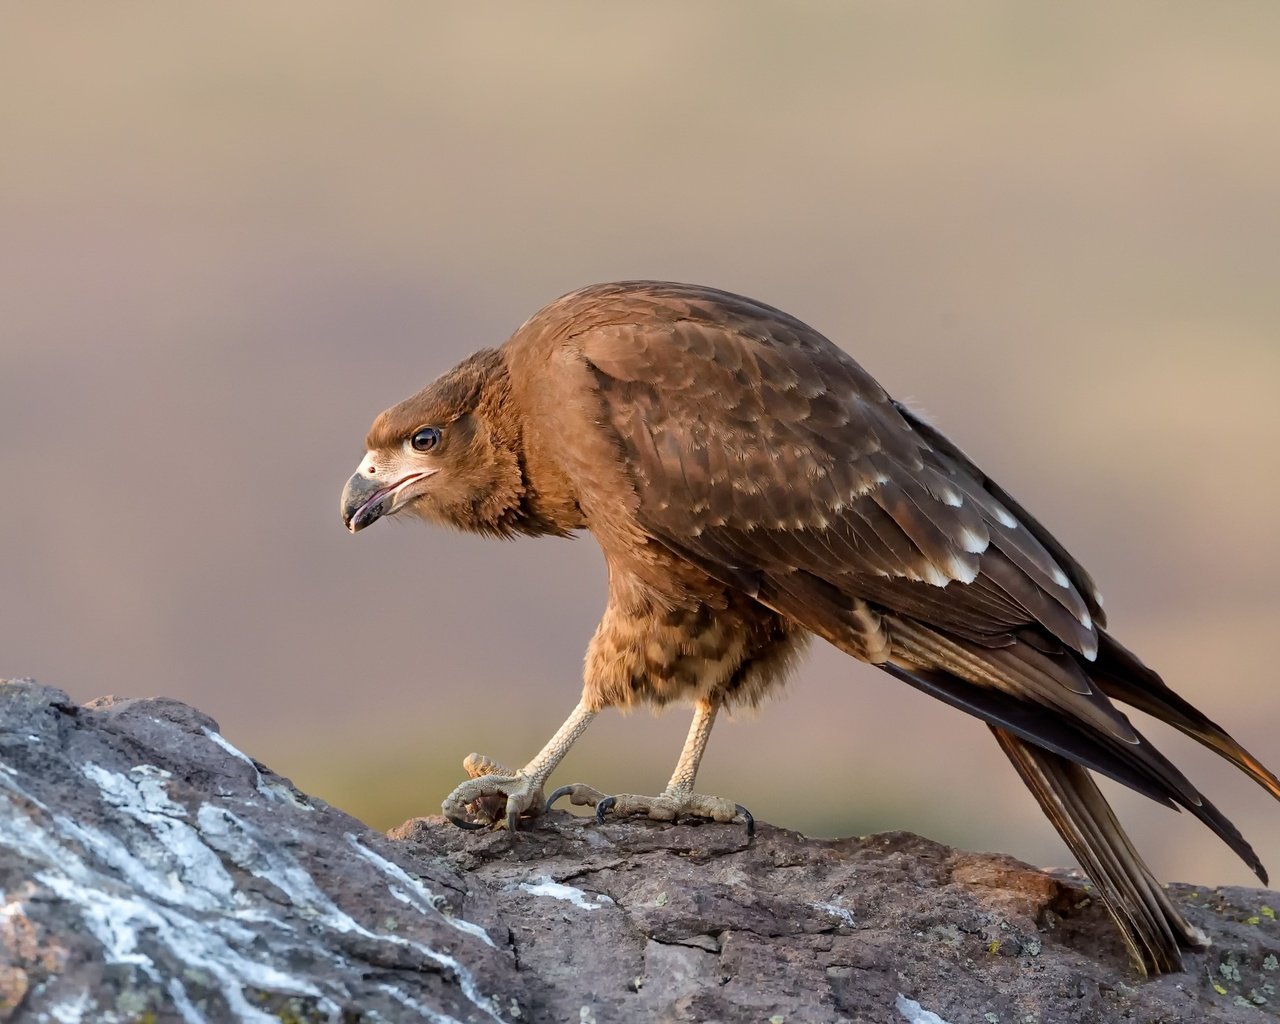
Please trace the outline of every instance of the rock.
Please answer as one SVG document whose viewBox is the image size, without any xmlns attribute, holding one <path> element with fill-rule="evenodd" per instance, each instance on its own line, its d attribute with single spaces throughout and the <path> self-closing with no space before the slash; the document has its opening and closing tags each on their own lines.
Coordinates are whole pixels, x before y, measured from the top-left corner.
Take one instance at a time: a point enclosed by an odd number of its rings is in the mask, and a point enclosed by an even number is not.
<svg viewBox="0 0 1280 1024">
<path fill-rule="evenodd" d="M 80 708 L 55 690 L 20 681 L 0 684 L 0 1022 L 382 1021 L 634 1022 L 657 1021 L 1009 1024 L 1122 1021 L 1255 1022 L 1274 1019 L 1280 981 L 1280 895 L 1251 889 L 1172 887 L 1191 920 L 1215 938 L 1212 950 L 1187 956 L 1188 973 L 1145 981 L 1135 976 L 1107 917 L 1080 880 L 1001 857 L 960 852 L 906 833 L 823 841 L 763 825 L 751 843 L 740 826 L 627 821 L 603 825 L 557 812 L 521 834 L 461 832 L 439 818 L 414 819 L 384 837 L 296 788 L 226 743 L 213 721 L 176 701 L 101 699 Z"/>
<path fill-rule="evenodd" d="M 174 701 L 101 699 L 83 708 L 70 704 L 64 694 L 23 681 L 0 685 L 0 1001 L 0 1021 L 304 1021 L 495 1020 L 526 998 L 500 926 L 493 933 L 449 914 L 467 883 L 442 863 L 406 859 L 403 849 L 346 815 L 302 794 L 225 742 L 210 719 Z"/>
</svg>

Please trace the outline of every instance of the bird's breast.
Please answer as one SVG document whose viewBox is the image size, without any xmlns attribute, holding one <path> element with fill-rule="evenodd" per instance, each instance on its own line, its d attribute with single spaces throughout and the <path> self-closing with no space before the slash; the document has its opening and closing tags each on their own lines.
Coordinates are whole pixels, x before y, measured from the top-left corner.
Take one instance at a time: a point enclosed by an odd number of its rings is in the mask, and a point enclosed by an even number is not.
<svg viewBox="0 0 1280 1024">
<path fill-rule="evenodd" d="M 803 640 L 773 612 L 745 598 L 735 598 L 721 608 L 700 601 L 667 608 L 643 600 L 631 604 L 612 599 L 589 648 L 586 663 L 586 686 L 607 706 L 657 705 L 716 698 L 727 704 L 757 703 L 767 690 L 780 682 Z"/>
</svg>

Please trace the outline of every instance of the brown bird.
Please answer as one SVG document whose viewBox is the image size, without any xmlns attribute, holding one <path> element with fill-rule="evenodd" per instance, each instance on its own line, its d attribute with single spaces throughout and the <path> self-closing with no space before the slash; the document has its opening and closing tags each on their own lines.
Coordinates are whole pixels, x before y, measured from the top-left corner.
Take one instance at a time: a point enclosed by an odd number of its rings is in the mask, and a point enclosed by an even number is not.
<svg viewBox="0 0 1280 1024">
<path fill-rule="evenodd" d="M 751 817 L 731 800 L 694 793 L 695 776 L 719 708 L 756 704 L 783 681 L 811 634 L 984 721 L 1095 885 L 1141 970 L 1180 970 L 1180 947 L 1204 947 L 1208 940 L 1182 916 L 1141 859 L 1089 772 L 1097 772 L 1202 820 L 1266 882 L 1264 867 L 1238 830 L 1131 724 L 1112 699 L 1154 715 L 1218 752 L 1279 798 L 1280 781 L 1218 726 L 1178 695 L 1109 633 L 1094 581 L 1053 536 L 939 431 L 888 395 L 850 356 L 812 328 L 771 306 L 711 288 L 672 283 L 628 282 L 587 287 L 556 300 L 523 325 L 500 349 L 481 350 L 420 392 L 378 415 L 366 439 L 367 453 L 342 494 L 342 517 L 352 533 L 397 512 L 496 537 L 593 532 L 608 563 L 609 602 L 587 653 L 583 694 L 566 722 L 536 757 L 516 773 L 472 754 L 466 780 L 444 802 L 445 813 L 462 826 L 505 820 L 508 828 L 544 809 L 543 783 L 601 708 L 691 702 L 694 720 L 673 776 L 663 794 L 606 796 L 584 785 L 563 787 L 573 802 L 666 821 L 688 814 L 724 821 Z"/>
</svg>

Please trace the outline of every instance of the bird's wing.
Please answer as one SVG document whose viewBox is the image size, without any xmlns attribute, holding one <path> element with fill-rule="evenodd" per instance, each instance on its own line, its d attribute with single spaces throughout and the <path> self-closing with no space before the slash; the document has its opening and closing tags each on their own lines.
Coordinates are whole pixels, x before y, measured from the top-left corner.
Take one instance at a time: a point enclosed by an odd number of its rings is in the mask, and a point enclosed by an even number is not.
<svg viewBox="0 0 1280 1024">
<path fill-rule="evenodd" d="M 935 697 L 988 722 L 1061 835 L 1092 874 L 1136 957 L 1158 971 L 1178 965 L 1178 941 L 1195 942 L 1193 931 L 1160 893 L 1089 777 L 1074 764 L 1101 772 L 1163 804 L 1186 808 L 1219 835 L 1265 882 L 1266 872 L 1239 831 L 1110 703 L 1108 693 L 1148 710 L 1222 753 L 1279 796 L 1280 780 L 1106 636 L 1100 602 L 1091 579 L 1051 535 L 941 434 L 895 402 L 853 360 L 816 332 L 784 313 L 738 297 L 680 286 L 635 289 L 589 322 L 577 339 L 595 377 L 601 425 L 611 430 L 635 489 L 637 523 L 653 540 L 820 635 Z"/>
<path fill-rule="evenodd" d="M 812 329 L 779 311 L 723 293 L 710 293 L 708 302 L 684 295 L 619 322 L 597 323 L 580 340 L 595 375 L 605 418 L 619 440 L 638 495 L 640 525 L 660 541 L 733 583 L 768 575 L 799 603 L 821 608 L 834 591 L 845 606 L 849 594 L 977 643 L 1000 647 L 1031 627 L 1091 658 L 1096 652 L 1102 613 L 1091 579 L 1051 536 L 941 435 L 896 404 L 854 360 Z"/>
<path fill-rule="evenodd" d="M 615 434 L 636 491 L 638 523 L 651 537 L 716 578 L 741 589 L 850 653 L 885 666 L 892 658 L 918 668 L 944 668 L 974 687 L 997 691 L 1040 709 L 1046 731 L 1056 713 L 1112 744 L 1137 745 L 1134 729 L 1079 666 L 1097 653 L 1100 610 L 1090 578 L 1043 529 L 936 432 L 919 426 L 855 361 L 811 328 L 772 308 L 716 293 L 655 300 L 633 314 L 595 322 L 578 340 L 596 379 L 602 417 Z M 1011 724 L 971 699 L 958 705 L 999 725 Z"/>
<path fill-rule="evenodd" d="M 846 650 L 1015 737 L 1093 769 L 1163 803 L 1191 810 L 1265 878 L 1257 857 L 1238 831 L 1109 701 L 1108 692 L 1145 707 L 1224 753 L 1279 796 L 1280 783 L 1202 715 L 1193 722 L 1158 688 L 1117 660 L 1093 582 L 1054 538 L 942 435 L 896 403 L 849 357 L 817 332 L 779 311 L 722 292 L 678 290 L 628 296 L 631 303 L 593 320 L 577 339 L 596 379 L 602 423 L 612 431 L 636 490 L 638 523 L 655 541 Z M 1102 639 L 1105 662 L 1094 665 Z"/>
</svg>

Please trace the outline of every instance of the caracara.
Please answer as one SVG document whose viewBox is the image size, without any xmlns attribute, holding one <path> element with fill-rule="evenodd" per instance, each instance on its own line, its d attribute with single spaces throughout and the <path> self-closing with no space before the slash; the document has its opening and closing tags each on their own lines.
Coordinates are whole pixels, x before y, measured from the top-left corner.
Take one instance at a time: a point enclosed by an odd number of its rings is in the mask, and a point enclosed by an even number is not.
<svg viewBox="0 0 1280 1024">
<path fill-rule="evenodd" d="M 1141 970 L 1180 970 L 1180 947 L 1204 947 L 1208 940 L 1181 915 L 1135 850 L 1089 772 L 1103 774 L 1165 805 L 1186 808 L 1219 836 L 1266 882 L 1265 870 L 1244 837 L 1132 724 L 1113 699 L 1149 713 L 1209 746 L 1280 798 L 1277 778 L 1107 632 L 1100 598 L 1089 575 L 1050 533 L 937 429 L 891 398 L 850 356 L 812 328 L 771 306 L 709 287 L 632 281 L 588 287 L 558 299 L 529 319 L 501 348 L 479 351 L 429 386 L 377 416 L 342 498 L 342 517 L 352 533 L 397 512 L 492 536 L 594 534 L 608 564 L 608 604 L 587 652 L 582 699 L 543 750 L 515 773 L 473 754 L 467 779 L 444 802 L 444 813 L 463 826 L 503 822 L 511 829 L 545 808 L 544 783 L 601 708 L 692 703 L 693 723 L 670 783 L 659 796 L 605 795 L 580 784 L 557 791 L 598 810 L 668 820 L 684 815 L 751 822 L 743 807 L 692 788 L 719 708 L 757 704 L 795 665 L 810 634 L 985 722 L 1098 890 Z"/>
</svg>

